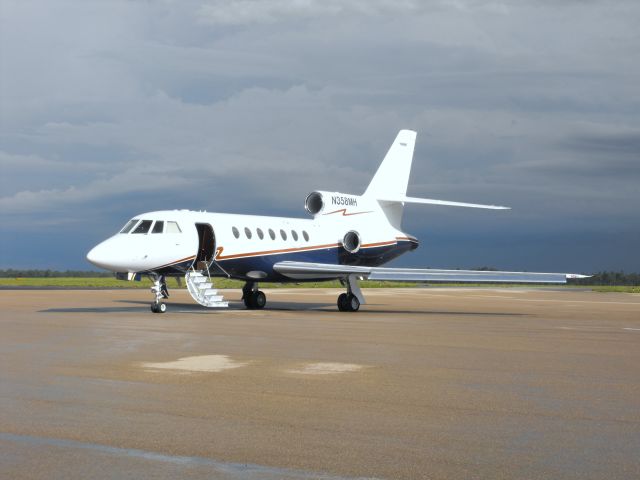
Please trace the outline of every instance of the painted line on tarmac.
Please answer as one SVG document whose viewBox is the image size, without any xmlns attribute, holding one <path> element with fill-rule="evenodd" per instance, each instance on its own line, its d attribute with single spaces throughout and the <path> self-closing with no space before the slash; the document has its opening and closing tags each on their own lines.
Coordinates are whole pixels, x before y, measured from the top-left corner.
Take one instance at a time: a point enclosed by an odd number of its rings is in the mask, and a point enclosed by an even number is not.
<svg viewBox="0 0 640 480">
<path fill-rule="evenodd" d="M 284 370 L 288 373 L 307 375 L 325 375 L 349 373 L 358 371 L 367 368 L 363 365 L 333 362 L 321 362 L 319 363 L 307 363 L 300 367 L 286 370 Z"/>
<path fill-rule="evenodd" d="M 598 301 L 576 300 L 564 300 L 542 299 L 526 299 L 506 296 L 488 295 L 472 295 L 469 297 L 476 298 L 498 298 L 524 302 L 541 302 L 554 303 L 577 304 L 577 303 L 584 304 L 599 304 L 634 305 L 640 307 L 640 302 L 628 302 L 606 301 Z"/>
<path fill-rule="evenodd" d="M 598 330 L 596 329 L 605 330 L 616 331 L 621 327 L 607 326 L 585 326 L 580 325 L 576 326 L 558 326 L 554 328 L 565 330 Z M 623 327 L 622 330 L 631 331 L 639 331 L 640 333 L 640 328 Z"/>
</svg>

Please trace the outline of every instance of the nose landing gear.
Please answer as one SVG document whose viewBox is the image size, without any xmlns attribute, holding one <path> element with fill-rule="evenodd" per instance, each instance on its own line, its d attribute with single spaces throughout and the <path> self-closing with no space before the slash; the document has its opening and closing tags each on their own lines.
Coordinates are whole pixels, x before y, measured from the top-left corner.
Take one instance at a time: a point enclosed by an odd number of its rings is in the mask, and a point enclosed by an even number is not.
<svg viewBox="0 0 640 480">
<path fill-rule="evenodd" d="M 162 313 L 166 312 L 167 307 L 165 303 L 159 302 L 153 302 L 151 305 L 151 311 L 154 313 Z"/>
<path fill-rule="evenodd" d="M 151 305 L 150 309 L 154 313 L 165 313 L 167 309 L 166 304 L 162 302 L 162 299 L 170 297 L 167 289 L 166 280 L 163 275 L 154 275 L 150 278 L 152 278 L 154 284 L 151 288 L 151 292 L 155 295 L 155 299 Z"/>
</svg>

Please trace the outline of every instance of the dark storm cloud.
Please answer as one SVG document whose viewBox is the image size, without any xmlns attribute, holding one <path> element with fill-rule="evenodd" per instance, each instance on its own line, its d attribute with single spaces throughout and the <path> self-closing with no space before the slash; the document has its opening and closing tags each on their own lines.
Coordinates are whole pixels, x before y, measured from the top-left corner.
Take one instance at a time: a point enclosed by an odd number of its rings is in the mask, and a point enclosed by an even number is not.
<svg viewBox="0 0 640 480">
<path fill-rule="evenodd" d="M 567 148 L 586 153 L 591 153 L 604 156 L 609 155 L 616 157 L 629 157 L 635 160 L 636 167 L 640 168 L 640 132 L 622 133 L 606 135 L 601 134 L 597 135 L 587 135 L 577 136 L 567 139 L 565 145 Z"/>
<path fill-rule="evenodd" d="M 441 248 L 422 249 L 411 258 L 415 263 L 460 266 L 480 264 L 486 251 L 503 267 L 535 269 L 541 253 L 522 238 L 581 238 L 583 252 L 602 252 L 603 230 L 628 237 L 637 231 L 638 135 L 640 128 L 640 38 L 637 2 L 547 2 L 370 0 L 289 2 L 284 0 L 200 1 L 176 2 L 3 2 L 0 36 L 0 136 L 2 265 L 83 267 L 83 252 L 135 213 L 167 207 L 301 215 L 304 195 L 313 188 L 362 193 L 399 128 L 419 130 L 410 194 L 464 201 L 506 204 L 515 208 L 508 213 L 412 208 L 407 211 L 406 228 L 428 240 L 437 239 Z M 17 244 L 34 231 L 54 240 L 24 256 Z M 590 269 L 596 254 L 586 254 L 566 264 L 566 268 Z M 490 249 L 486 245 L 511 238 L 529 247 Z M 610 268 L 626 268 L 619 251 Z M 552 248 L 567 251 L 567 243 L 555 242 Z M 626 255 L 639 269 L 637 254 Z"/>
</svg>

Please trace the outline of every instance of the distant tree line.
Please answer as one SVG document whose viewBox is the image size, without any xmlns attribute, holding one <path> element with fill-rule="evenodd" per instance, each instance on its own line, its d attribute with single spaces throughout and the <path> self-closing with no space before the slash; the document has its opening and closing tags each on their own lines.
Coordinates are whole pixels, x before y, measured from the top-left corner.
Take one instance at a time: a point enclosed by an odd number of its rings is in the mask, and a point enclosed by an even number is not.
<svg viewBox="0 0 640 480">
<path fill-rule="evenodd" d="M 579 285 L 608 285 L 631 286 L 640 286 L 640 273 L 625 273 L 622 271 L 618 272 L 610 271 L 603 271 L 592 274 L 592 277 L 584 279 L 575 279 L 569 280 L 569 283 Z"/>
<path fill-rule="evenodd" d="M 36 277 L 40 278 L 57 277 L 93 278 L 98 277 L 111 277 L 115 275 L 110 272 L 86 271 L 67 270 L 63 271 L 52 270 L 14 269 L 0 269 L 0 278 L 25 278 Z M 575 279 L 569 280 L 569 284 L 580 285 L 609 285 L 632 286 L 640 286 L 640 273 L 631 273 L 608 271 L 593 273 L 592 277 L 584 279 Z M 475 270 L 494 271 L 497 270 L 492 267 L 480 267 Z"/>
<path fill-rule="evenodd" d="M 40 278 L 67 277 L 84 278 L 107 277 L 111 277 L 115 275 L 111 272 L 85 271 L 67 270 L 61 271 L 46 269 L 48 270 L 20 269 L 2 269 L 0 272 L 0 278 L 31 278 L 35 277 Z"/>
</svg>

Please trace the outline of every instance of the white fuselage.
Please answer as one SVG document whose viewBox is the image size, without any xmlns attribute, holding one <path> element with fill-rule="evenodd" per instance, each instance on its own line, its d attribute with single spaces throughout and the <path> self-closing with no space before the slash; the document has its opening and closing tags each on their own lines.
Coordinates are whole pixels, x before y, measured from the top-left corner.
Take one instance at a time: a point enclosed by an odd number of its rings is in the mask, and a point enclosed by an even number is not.
<svg viewBox="0 0 640 480">
<path fill-rule="evenodd" d="M 319 261 L 338 264 L 379 265 L 417 246 L 417 241 L 391 226 L 376 206 L 339 206 L 329 207 L 311 219 L 216 213 L 184 210 L 157 211 L 138 215 L 132 219 L 138 221 L 129 231 L 118 233 L 93 248 L 86 257 L 96 266 L 117 272 L 155 273 L 169 275 L 179 275 L 198 262 L 213 260 L 220 268 L 218 274 L 226 274 L 233 278 L 283 280 L 271 267 L 280 260 Z M 343 243 L 346 232 L 357 232 L 360 241 L 357 249 L 345 250 Z"/>
</svg>

